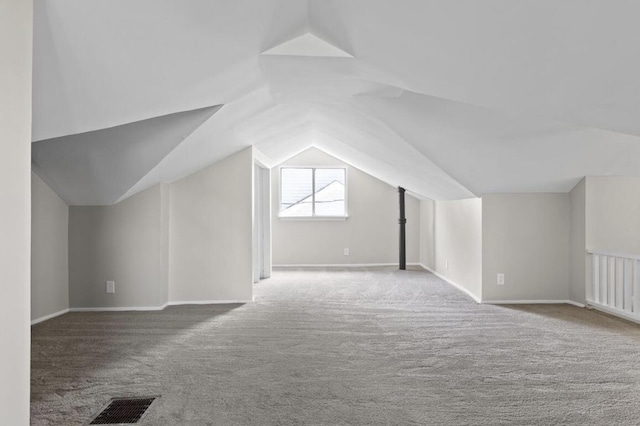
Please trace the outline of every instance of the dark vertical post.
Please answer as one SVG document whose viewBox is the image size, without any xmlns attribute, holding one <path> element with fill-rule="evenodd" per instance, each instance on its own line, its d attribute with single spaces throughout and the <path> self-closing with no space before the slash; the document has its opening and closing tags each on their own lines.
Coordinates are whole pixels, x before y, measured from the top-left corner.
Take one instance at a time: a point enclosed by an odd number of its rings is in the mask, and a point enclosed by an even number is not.
<svg viewBox="0 0 640 426">
<path fill-rule="evenodd" d="M 405 208 L 405 189 L 401 187 L 398 187 L 399 197 L 400 217 L 399 221 L 400 227 L 399 256 L 399 270 L 406 270 L 406 242 L 405 227 L 406 223 Z"/>
</svg>

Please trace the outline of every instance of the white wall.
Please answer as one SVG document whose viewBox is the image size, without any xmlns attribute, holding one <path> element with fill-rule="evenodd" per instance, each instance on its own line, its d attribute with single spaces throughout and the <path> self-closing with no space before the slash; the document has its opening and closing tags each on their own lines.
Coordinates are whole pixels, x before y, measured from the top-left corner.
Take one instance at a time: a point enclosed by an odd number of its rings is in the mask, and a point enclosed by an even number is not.
<svg viewBox="0 0 640 426">
<path fill-rule="evenodd" d="M 32 172 L 31 177 L 32 220 L 31 249 L 31 319 L 36 320 L 69 309 L 68 243 L 68 230 L 69 208 L 36 174 Z"/>
<path fill-rule="evenodd" d="M 586 302 L 585 295 L 587 258 L 586 253 L 586 182 L 583 178 L 573 189 L 570 193 L 570 242 L 571 246 L 570 259 L 570 272 L 569 299 L 575 302 L 582 303 Z"/>
<path fill-rule="evenodd" d="M 0 3 L 0 206 L 0 293 L 0 333 L 3 343 L 0 353 L 0 410 L 3 414 L 2 423 L 9 425 L 21 426 L 29 424 L 30 358 L 30 187 L 32 40 L 33 7 L 31 0 L 5 0 Z"/>
<path fill-rule="evenodd" d="M 428 199 L 420 201 L 420 222 L 419 255 L 420 263 L 430 269 L 435 271 L 435 201 Z"/>
<path fill-rule="evenodd" d="M 244 150 L 176 182 L 171 185 L 170 252 L 170 273 L 169 296 L 171 302 L 196 301 L 246 301 L 252 299 L 252 234 L 253 206 L 252 193 L 254 160 L 251 147 Z"/>
<path fill-rule="evenodd" d="M 279 166 L 338 166 L 347 168 L 347 186 L 348 220 L 302 220 L 282 219 L 278 218 L 280 173 L 278 166 L 272 169 L 272 225 L 273 265 L 306 264 L 355 264 L 398 263 L 399 227 L 398 222 L 399 214 L 398 193 L 397 189 L 331 156 L 316 148 L 311 148 L 286 161 Z M 409 195 L 405 196 L 407 251 L 407 263 L 419 263 L 419 240 L 420 212 L 419 200 Z M 344 256 L 344 248 L 350 248 L 350 256 Z"/>
<path fill-rule="evenodd" d="M 161 293 L 161 300 L 168 302 L 169 298 L 170 261 L 171 240 L 170 229 L 170 214 L 171 210 L 170 199 L 171 193 L 169 184 L 161 184 L 160 187 L 161 194 L 160 207 L 160 249 L 161 255 L 159 276 L 160 281 L 159 285 Z"/>
<path fill-rule="evenodd" d="M 570 245 L 570 199 L 569 194 L 544 194 L 490 194 L 482 197 L 483 233 L 483 300 L 568 300 Z M 497 286 L 497 273 L 505 273 L 505 285 Z"/>
<path fill-rule="evenodd" d="M 467 199 L 451 201 L 435 201 L 435 271 L 465 289 L 477 299 L 482 299 L 482 270 L 483 266 L 482 249 L 483 236 L 482 231 L 482 199 Z"/>
<path fill-rule="evenodd" d="M 69 303 L 71 308 L 158 308 L 169 302 L 244 301 L 252 299 L 252 149 L 249 148 L 170 185 L 157 185 L 112 206 L 69 207 Z M 113 295 L 105 292 L 107 280 L 116 281 L 116 291 Z"/>
<path fill-rule="evenodd" d="M 586 248 L 591 251 L 599 251 L 619 254 L 640 255 L 640 177 L 586 177 Z"/>
<path fill-rule="evenodd" d="M 162 227 L 167 224 L 166 212 L 163 213 L 163 206 L 168 207 L 168 203 L 162 199 L 168 192 L 162 185 L 157 185 L 112 206 L 81 207 L 72 205 L 69 212 L 69 300 L 70 308 L 116 307 L 156 307 L 164 305 L 168 301 L 167 268 L 165 264 L 167 257 L 167 236 Z M 115 281 L 116 293 L 107 294 L 105 283 L 108 279 Z"/>
</svg>

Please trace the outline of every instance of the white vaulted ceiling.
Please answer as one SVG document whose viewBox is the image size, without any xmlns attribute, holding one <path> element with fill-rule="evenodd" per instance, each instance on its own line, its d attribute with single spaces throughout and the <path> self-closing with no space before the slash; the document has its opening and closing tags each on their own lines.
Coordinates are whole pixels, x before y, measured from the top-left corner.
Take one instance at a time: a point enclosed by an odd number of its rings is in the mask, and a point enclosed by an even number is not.
<svg viewBox="0 0 640 426">
<path fill-rule="evenodd" d="M 493 192 L 567 192 L 584 175 L 640 175 L 640 30 L 635 21 L 640 12 L 640 3 L 631 1 L 473 0 L 189 0 L 35 0 L 33 151 L 34 168 L 70 205 L 112 204 L 159 182 L 171 182 L 253 144 L 275 165 L 309 146 L 318 147 L 391 184 L 400 185 L 421 196 L 437 199 L 467 198 Z"/>
</svg>

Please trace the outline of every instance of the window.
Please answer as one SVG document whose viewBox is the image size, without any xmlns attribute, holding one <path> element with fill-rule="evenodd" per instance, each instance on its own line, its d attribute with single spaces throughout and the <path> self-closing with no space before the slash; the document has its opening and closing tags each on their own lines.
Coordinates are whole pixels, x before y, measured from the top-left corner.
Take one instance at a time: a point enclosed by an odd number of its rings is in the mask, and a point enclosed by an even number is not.
<svg viewBox="0 0 640 426">
<path fill-rule="evenodd" d="M 347 216 L 346 205 L 346 168 L 281 168 L 280 207 L 280 217 L 288 218 L 337 217 L 343 218 Z"/>
</svg>

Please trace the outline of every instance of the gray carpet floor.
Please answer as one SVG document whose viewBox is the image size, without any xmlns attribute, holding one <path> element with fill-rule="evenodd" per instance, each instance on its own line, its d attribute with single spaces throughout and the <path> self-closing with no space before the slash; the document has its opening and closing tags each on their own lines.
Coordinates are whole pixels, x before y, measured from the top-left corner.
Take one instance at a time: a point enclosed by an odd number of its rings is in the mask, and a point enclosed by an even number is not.
<svg viewBox="0 0 640 426">
<path fill-rule="evenodd" d="M 532 305 L 512 307 L 479 305 L 429 273 L 417 270 L 397 271 L 390 267 L 346 270 L 276 270 L 272 278 L 255 285 L 255 303 L 242 305 L 176 306 L 158 312 L 70 313 L 32 327 L 32 425 L 79 425 L 88 421 L 111 397 L 160 395 L 141 424 L 152 425 L 640 425 L 640 327 L 594 311 L 565 305 Z"/>
</svg>

